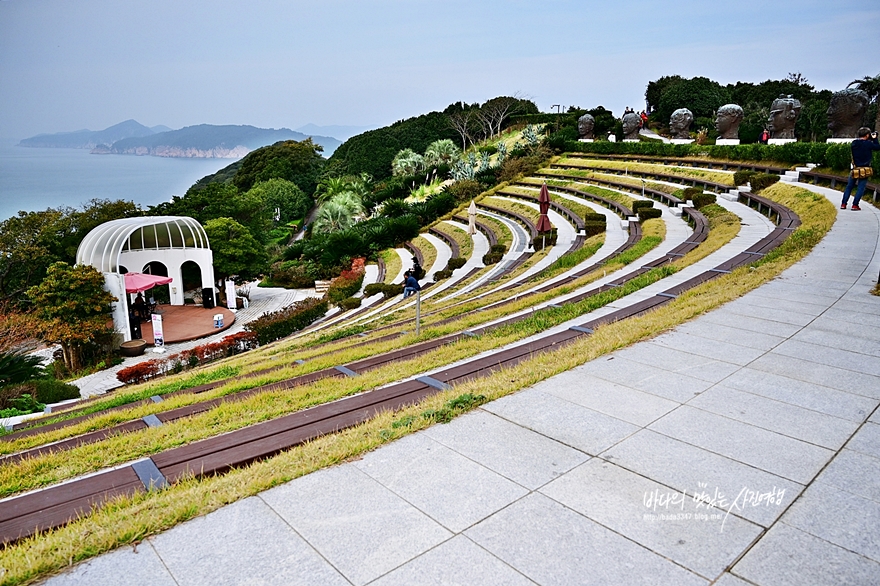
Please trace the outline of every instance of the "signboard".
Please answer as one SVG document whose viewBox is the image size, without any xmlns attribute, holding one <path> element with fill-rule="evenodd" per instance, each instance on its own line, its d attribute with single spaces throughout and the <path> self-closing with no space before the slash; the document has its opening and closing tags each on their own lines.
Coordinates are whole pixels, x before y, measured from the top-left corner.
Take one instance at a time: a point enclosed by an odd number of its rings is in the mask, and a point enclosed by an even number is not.
<svg viewBox="0 0 880 586">
<path fill-rule="evenodd" d="M 227 303 L 227 308 L 233 312 L 236 312 L 237 305 L 236 304 L 236 293 L 234 281 L 228 279 L 225 283 L 225 288 Z"/>
<path fill-rule="evenodd" d="M 151 317 L 152 319 L 152 324 L 154 341 L 154 345 L 156 348 L 160 348 L 164 346 L 164 336 L 162 322 L 162 315 L 154 313 Z"/>
</svg>

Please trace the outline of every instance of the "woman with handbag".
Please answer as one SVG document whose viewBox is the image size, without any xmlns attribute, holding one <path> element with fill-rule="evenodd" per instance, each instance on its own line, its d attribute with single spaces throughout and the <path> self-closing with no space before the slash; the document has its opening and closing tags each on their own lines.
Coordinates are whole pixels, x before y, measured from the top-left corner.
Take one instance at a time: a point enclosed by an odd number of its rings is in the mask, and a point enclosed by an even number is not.
<svg viewBox="0 0 880 586">
<path fill-rule="evenodd" d="M 852 163 L 852 169 L 842 198 L 841 209 L 846 209 L 853 187 L 857 185 L 856 192 L 851 210 L 860 211 L 859 204 L 865 190 L 868 179 L 873 173 L 872 163 L 873 151 L 880 150 L 880 143 L 878 143 L 878 135 L 876 131 L 872 132 L 866 127 L 861 127 L 858 132 L 859 137 L 851 143 Z"/>
</svg>

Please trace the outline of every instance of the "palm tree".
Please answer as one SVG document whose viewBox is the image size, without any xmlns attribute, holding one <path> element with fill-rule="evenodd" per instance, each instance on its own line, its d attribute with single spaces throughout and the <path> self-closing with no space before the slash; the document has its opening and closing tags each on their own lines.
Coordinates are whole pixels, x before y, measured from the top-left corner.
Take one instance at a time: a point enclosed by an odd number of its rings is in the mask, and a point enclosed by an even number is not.
<svg viewBox="0 0 880 586">
<path fill-rule="evenodd" d="M 330 232 L 348 229 L 356 223 L 357 219 L 364 211 L 362 200 L 357 194 L 349 191 L 344 191 L 335 195 L 323 203 L 317 213 L 314 225 L 314 230 L 320 232 Z"/>
<path fill-rule="evenodd" d="M 874 124 L 874 130 L 880 130 L 880 74 L 872 77 L 868 76 L 851 82 L 847 87 L 854 86 L 867 93 L 871 102 L 877 106 L 877 111 Z"/>
<path fill-rule="evenodd" d="M 392 171 L 394 176 L 409 176 L 417 174 L 423 170 L 425 165 L 423 157 L 411 149 L 405 148 L 398 152 L 392 162 Z"/>
<path fill-rule="evenodd" d="M 40 357 L 13 351 L 14 352 L 0 352 L 0 387 L 11 386 L 22 384 L 36 378 L 43 376 L 42 360 Z"/>
<path fill-rule="evenodd" d="M 424 158 L 426 166 L 435 168 L 442 164 L 449 164 L 458 157 L 459 153 L 458 147 L 449 139 L 440 139 L 430 144 L 427 148 L 425 152 Z"/>
</svg>

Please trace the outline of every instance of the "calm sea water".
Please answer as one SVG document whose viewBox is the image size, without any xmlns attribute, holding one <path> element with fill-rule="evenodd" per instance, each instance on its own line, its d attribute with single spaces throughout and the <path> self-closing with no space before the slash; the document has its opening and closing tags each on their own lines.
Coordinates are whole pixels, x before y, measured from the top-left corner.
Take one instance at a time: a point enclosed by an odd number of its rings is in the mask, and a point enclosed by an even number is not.
<svg viewBox="0 0 880 586">
<path fill-rule="evenodd" d="M 183 195 L 189 187 L 199 179 L 233 163 L 234 159 L 185 159 L 122 155 L 91 155 L 88 150 L 78 149 L 26 148 L 14 146 L 17 140 L 0 140 L 0 221 L 15 215 L 19 210 L 35 211 L 62 206 L 78 207 L 93 198 L 130 200 L 144 207 L 169 200 L 172 195 Z"/>
</svg>

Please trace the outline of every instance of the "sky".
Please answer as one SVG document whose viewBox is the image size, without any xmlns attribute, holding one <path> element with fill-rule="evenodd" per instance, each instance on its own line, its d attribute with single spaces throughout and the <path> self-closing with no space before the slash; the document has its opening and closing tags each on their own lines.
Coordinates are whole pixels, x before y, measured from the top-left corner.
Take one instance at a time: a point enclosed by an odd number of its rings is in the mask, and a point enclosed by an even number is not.
<svg viewBox="0 0 880 586">
<path fill-rule="evenodd" d="M 643 109 L 646 83 L 665 75 L 706 76 L 723 84 L 784 78 L 789 72 L 800 72 L 819 89 L 840 90 L 854 79 L 880 74 L 880 0 L 735 0 L 617 0 L 310 0 L 210 0 L 0 0 L 0 137 L 20 139 L 37 134 L 85 129 L 99 130 L 128 119 L 176 128 L 197 124 L 246 124 L 270 128 L 297 128 L 306 124 L 376 127 L 445 107 L 455 101 L 481 102 L 501 94 L 532 98 L 542 111 L 555 111 L 554 105 L 592 108 L 600 104 L 620 115 L 626 106 Z"/>
</svg>

